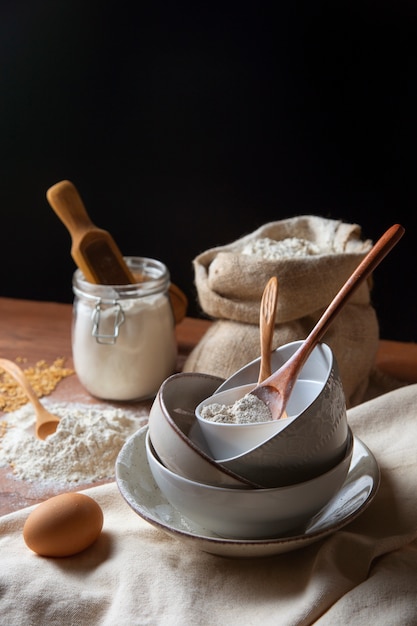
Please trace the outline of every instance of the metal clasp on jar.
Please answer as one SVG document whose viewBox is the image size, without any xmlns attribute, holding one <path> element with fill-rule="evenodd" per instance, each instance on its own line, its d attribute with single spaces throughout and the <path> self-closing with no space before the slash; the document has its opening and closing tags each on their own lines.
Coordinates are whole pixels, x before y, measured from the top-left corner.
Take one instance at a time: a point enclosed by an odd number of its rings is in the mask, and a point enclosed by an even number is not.
<svg viewBox="0 0 417 626">
<path fill-rule="evenodd" d="M 122 308 L 119 302 L 115 300 L 110 303 L 110 306 L 114 307 L 114 313 L 113 328 L 111 333 L 107 333 L 100 332 L 100 327 L 102 308 L 102 301 L 100 300 L 96 303 L 92 318 L 93 323 L 92 336 L 96 338 L 96 343 L 112 345 L 116 343 L 117 338 L 119 335 L 119 328 L 125 321 L 125 316 Z"/>
</svg>

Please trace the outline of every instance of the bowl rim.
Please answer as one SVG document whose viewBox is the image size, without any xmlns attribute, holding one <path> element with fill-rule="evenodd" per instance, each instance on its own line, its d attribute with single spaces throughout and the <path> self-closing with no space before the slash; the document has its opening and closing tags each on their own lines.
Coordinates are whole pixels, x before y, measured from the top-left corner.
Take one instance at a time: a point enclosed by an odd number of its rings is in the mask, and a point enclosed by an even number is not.
<svg viewBox="0 0 417 626">
<path fill-rule="evenodd" d="M 215 396 L 218 394 L 232 393 L 234 390 L 247 389 L 238 399 L 250 392 L 250 388 L 254 388 L 258 385 L 257 381 L 236 385 L 226 386 L 230 380 L 243 373 L 245 370 L 259 362 L 260 363 L 261 357 L 257 357 L 243 366 L 222 383 L 213 393 L 212 395 L 202 400 L 195 408 L 195 416 L 200 423 L 206 423 L 215 424 L 214 429 L 218 426 L 226 431 L 237 426 L 244 429 L 247 427 L 253 429 L 265 424 L 270 424 L 275 421 L 273 419 L 260 422 L 242 423 L 220 422 L 215 422 L 211 420 L 206 420 L 201 414 L 201 408 L 208 399 L 215 403 Z M 288 416 L 289 423 L 285 426 L 288 426 L 307 410 L 316 401 L 328 380 L 334 367 L 335 356 L 333 351 L 329 344 L 321 341 L 314 347 L 313 352 L 318 349 L 322 349 L 327 362 L 324 380 L 320 380 L 321 388 L 317 394 L 305 409 L 297 414 Z M 305 340 L 301 339 L 288 342 L 277 347 L 272 353 L 276 353 L 283 352 L 289 348 L 295 347 L 294 353 Z M 303 380 L 300 375 L 296 378 Z M 311 353 L 307 360 L 311 358 Z M 274 433 L 271 437 L 275 436 Z"/>
<path fill-rule="evenodd" d="M 372 450 L 355 434 L 354 451 L 346 480 L 341 489 L 331 501 L 337 507 L 328 514 L 327 506 L 315 516 L 302 534 L 294 534 L 265 539 L 257 539 L 221 538 L 210 531 L 195 525 L 184 524 L 180 517 L 178 520 L 162 516 L 158 506 L 168 506 L 170 514 L 179 515 L 176 509 L 168 502 L 156 483 L 149 493 L 149 481 L 154 481 L 145 455 L 140 468 L 145 474 L 139 478 L 139 494 L 132 489 L 131 479 L 124 476 L 125 456 L 131 461 L 134 452 L 136 440 L 140 438 L 140 448 L 144 450 L 144 437 L 148 428 L 145 424 L 125 442 L 116 462 L 116 483 L 121 496 L 135 514 L 152 526 L 163 532 L 169 537 L 184 543 L 187 548 L 224 557 L 239 558 L 260 558 L 287 553 L 309 545 L 329 536 L 345 527 L 360 516 L 372 503 L 379 491 L 381 479 L 381 470 Z M 369 485 L 364 495 L 363 488 L 358 486 L 364 476 L 369 476 Z M 147 500 L 151 492 L 156 494 L 156 504 Z M 346 498 L 341 499 L 340 494 L 347 487 Z"/>
<path fill-rule="evenodd" d="M 230 381 L 235 378 L 244 373 L 244 371 L 257 364 L 260 363 L 261 357 L 259 356 L 245 364 L 223 381 L 215 393 L 232 389 L 244 385 L 230 385 Z M 329 376 L 332 368 L 332 362 L 335 357 L 334 351 L 328 343 L 324 341 L 319 341 L 308 358 L 318 349 L 322 349 L 326 354 L 326 359 L 328 356 L 332 357 L 331 361 L 327 367 L 326 376 L 326 381 Z M 276 347 L 270 354 L 273 355 L 284 351 L 291 348 L 294 348 L 293 354 L 306 339 L 299 339 L 284 343 Z M 250 383 L 242 383 L 246 385 Z"/>
<path fill-rule="evenodd" d="M 164 418 L 168 424 L 186 445 L 192 449 L 197 454 L 212 466 L 220 472 L 230 477 L 235 479 L 247 487 L 256 489 L 261 488 L 257 483 L 238 474 L 228 468 L 223 466 L 219 463 L 203 450 L 189 437 L 179 428 L 172 417 L 170 412 L 167 407 L 163 396 L 163 392 L 166 386 L 175 379 L 187 377 L 197 377 L 203 379 L 213 379 L 224 380 L 220 378 L 209 374 L 194 372 L 179 372 L 170 376 L 162 383 L 155 399 L 159 404 Z M 195 415 L 195 408 L 193 414 Z"/>
<path fill-rule="evenodd" d="M 174 472 L 168 468 L 162 463 L 153 447 L 148 428 L 145 437 L 145 447 L 147 452 L 149 451 L 156 463 L 170 476 L 180 480 L 181 482 L 199 487 L 203 487 L 215 491 L 227 493 L 236 492 L 241 494 L 249 494 L 275 492 L 283 492 L 306 486 L 336 471 L 341 464 L 345 463 L 351 458 L 353 453 L 354 439 L 353 433 L 350 427 L 348 427 L 348 432 L 346 448 L 343 458 L 332 467 L 321 474 L 310 479 L 292 484 L 275 487 L 261 487 L 253 489 L 247 489 L 243 490 L 231 487 L 222 487 L 199 482 L 190 479 Z"/>
<path fill-rule="evenodd" d="M 256 387 L 257 383 L 254 382 L 224 389 L 219 392 L 216 391 L 210 396 L 201 401 L 195 408 L 195 415 L 198 421 L 204 423 L 216 424 L 227 430 L 227 428 L 234 428 L 237 426 L 240 428 L 250 427 L 252 429 L 261 429 L 266 424 L 276 423 L 281 420 L 289 420 L 287 426 L 299 416 L 299 414 L 288 416 L 285 418 L 281 418 L 277 420 L 272 419 L 268 420 L 253 422 L 234 423 L 230 422 L 218 422 L 206 419 L 202 416 L 200 407 L 205 406 L 204 402 L 211 400 L 214 405 L 216 396 L 222 394 L 231 393 L 235 390 L 238 391 L 242 389 L 243 391 L 242 395 L 237 399 L 241 399 Z M 273 436 L 278 433 L 274 433 Z"/>
</svg>

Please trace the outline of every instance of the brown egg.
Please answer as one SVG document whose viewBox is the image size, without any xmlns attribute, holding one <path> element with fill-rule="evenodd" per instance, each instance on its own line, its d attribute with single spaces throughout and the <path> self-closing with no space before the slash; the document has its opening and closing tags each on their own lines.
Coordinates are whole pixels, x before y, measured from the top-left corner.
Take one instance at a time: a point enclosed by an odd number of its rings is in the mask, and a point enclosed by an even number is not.
<svg viewBox="0 0 417 626">
<path fill-rule="evenodd" d="M 73 555 L 87 548 L 98 538 L 103 526 L 103 512 L 97 502 L 89 496 L 79 493 L 65 493 L 50 498 L 37 506 L 29 515 L 23 527 L 23 537 L 27 546 L 39 555 L 51 557 L 61 557 Z"/>
</svg>

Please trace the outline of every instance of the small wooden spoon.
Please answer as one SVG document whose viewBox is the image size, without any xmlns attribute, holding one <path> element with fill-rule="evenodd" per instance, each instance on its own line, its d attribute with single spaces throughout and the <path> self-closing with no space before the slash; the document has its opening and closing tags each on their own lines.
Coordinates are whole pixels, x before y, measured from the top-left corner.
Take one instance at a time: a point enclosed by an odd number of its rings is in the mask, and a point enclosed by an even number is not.
<svg viewBox="0 0 417 626">
<path fill-rule="evenodd" d="M 260 313 L 260 330 L 261 352 L 260 369 L 259 371 L 258 384 L 262 382 L 271 376 L 271 349 L 275 325 L 275 321 L 278 298 L 278 281 L 276 277 L 271 277 L 264 290 L 261 302 Z M 284 408 L 281 418 L 287 418 L 288 416 Z"/>
<path fill-rule="evenodd" d="M 263 293 L 260 308 L 260 338 L 261 356 L 258 383 L 260 383 L 266 379 L 271 375 L 271 349 L 274 330 L 277 305 L 278 291 L 278 279 L 274 276 L 269 279 Z"/>
<path fill-rule="evenodd" d="M 25 392 L 33 406 L 36 414 L 36 422 L 35 431 L 37 438 L 44 440 L 49 435 L 54 433 L 61 418 L 59 418 L 48 411 L 39 400 L 22 369 L 15 363 L 7 359 L 0 358 L 0 368 L 3 369 L 18 382 Z"/>
<path fill-rule="evenodd" d="M 313 329 L 302 344 L 289 360 L 268 378 L 256 386 L 250 393 L 256 396 L 268 405 L 273 419 L 278 419 L 282 417 L 284 411 L 298 375 L 306 360 L 357 287 L 368 277 L 404 234 L 404 229 L 401 225 L 396 224 L 386 231 L 372 248 L 352 274 L 327 308 Z"/>
</svg>

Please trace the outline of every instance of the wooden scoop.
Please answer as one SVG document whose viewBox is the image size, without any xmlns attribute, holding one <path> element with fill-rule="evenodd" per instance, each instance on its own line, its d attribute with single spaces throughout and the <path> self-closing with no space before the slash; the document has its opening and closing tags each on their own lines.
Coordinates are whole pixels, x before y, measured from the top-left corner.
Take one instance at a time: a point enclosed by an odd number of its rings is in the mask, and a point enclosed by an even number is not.
<svg viewBox="0 0 417 626">
<path fill-rule="evenodd" d="M 282 416 L 299 373 L 307 359 L 352 294 L 363 281 L 368 277 L 404 234 L 404 229 L 401 225 L 396 224 L 386 231 L 365 257 L 335 297 L 308 336 L 292 357 L 267 379 L 260 383 L 250 392 L 267 404 L 270 410 L 272 419 L 278 419 Z"/>
<path fill-rule="evenodd" d="M 14 362 L 6 359 L 0 358 L 0 368 L 3 369 L 18 382 L 25 392 L 33 406 L 36 414 L 36 420 L 35 433 L 38 438 L 44 440 L 46 437 L 55 432 L 60 419 L 48 411 L 39 400 L 22 369 Z"/>
<path fill-rule="evenodd" d="M 119 248 L 109 232 L 94 225 L 75 186 L 69 180 L 63 180 L 48 189 L 46 196 L 51 207 L 67 228 L 72 238 L 71 255 L 77 266 L 83 273 L 87 281 L 97 284 L 108 285 L 124 285 L 137 283 L 139 278 L 134 276 L 128 267 Z M 169 290 L 175 322 L 179 323 L 185 316 L 188 303 L 186 296 L 177 286 L 171 284 Z"/>
</svg>

